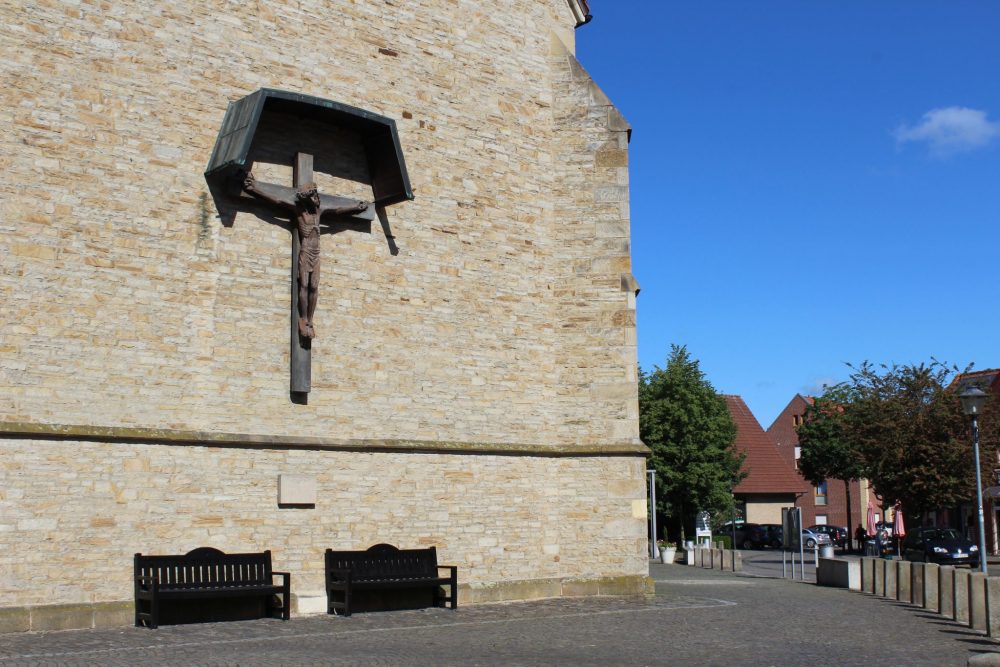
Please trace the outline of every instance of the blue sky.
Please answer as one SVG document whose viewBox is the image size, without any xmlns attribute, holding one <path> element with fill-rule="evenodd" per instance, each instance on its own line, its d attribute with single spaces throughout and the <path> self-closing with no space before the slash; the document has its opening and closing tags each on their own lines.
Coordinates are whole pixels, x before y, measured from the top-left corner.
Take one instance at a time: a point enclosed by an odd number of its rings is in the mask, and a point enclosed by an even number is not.
<svg viewBox="0 0 1000 667">
<path fill-rule="evenodd" d="M 643 288 L 638 300 L 639 360 L 644 370 L 664 365 L 671 343 L 685 344 L 718 391 L 742 395 L 765 429 L 795 393 L 813 393 L 848 376 L 844 362 L 917 363 L 935 359 L 981 369 L 1000 366 L 1000 302 L 996 268 L 1000 235 L 1000 1 L 663 2 L 648 0 L 591 0 L 593 22 L 576 30 L 578 58 L 633 126 L 630 160 L 633 271 Z"/>
</svg>

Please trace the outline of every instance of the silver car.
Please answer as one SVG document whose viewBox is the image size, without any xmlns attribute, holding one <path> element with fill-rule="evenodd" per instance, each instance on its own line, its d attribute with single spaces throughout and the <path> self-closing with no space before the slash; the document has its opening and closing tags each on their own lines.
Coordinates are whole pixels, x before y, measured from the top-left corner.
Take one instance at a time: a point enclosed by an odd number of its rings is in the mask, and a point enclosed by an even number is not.
<svg viewBox="0 0 1000 667">
<path fill-rule="evenodd" d="M 802 543 L 805 548 L 812 549 L 817 546 L 821 547 L 831 545 L 832 541 L 829 535 L 825 533 L 818 533 L 808 529 L 802 529 Z"/>
</svg>

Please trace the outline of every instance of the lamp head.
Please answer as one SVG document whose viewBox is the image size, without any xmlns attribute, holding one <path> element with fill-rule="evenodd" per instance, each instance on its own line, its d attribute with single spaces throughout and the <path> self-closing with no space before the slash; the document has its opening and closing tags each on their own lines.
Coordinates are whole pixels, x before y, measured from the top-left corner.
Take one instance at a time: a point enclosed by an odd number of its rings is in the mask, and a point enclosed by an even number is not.
<svg viewBox="0 0 1000 667">
<path fill-rule="evenodd" d="M 969 416 L 978 417 L 989 398 L 988 394 L 982 390 L 976 387 L 969 387 L 959 395 L 963 408 L 964 413 Z"/>
</svg>

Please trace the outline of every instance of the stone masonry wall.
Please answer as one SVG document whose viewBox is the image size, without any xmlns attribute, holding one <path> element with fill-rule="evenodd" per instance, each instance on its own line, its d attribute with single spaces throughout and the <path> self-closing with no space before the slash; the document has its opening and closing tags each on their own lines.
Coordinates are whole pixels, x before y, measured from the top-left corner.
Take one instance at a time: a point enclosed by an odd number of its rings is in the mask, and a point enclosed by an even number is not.
<svg viewBox="0 0 1000 667">
<path fill-rule="evenodd" d="M 293 434 L 562 444 L 612 441 L 638 443 L 634 388 L 634 309 L 619 283 L 629 268 L 624 131 L 607 127 L 608 103 L 592 105 L 593 84 L 558 45 L 551 30 L 573 25 L 564 0 L 523 0 L 498 7 L 470 1 L 245 3 L 54 0 L 25 11 L 15 3 L 1 8 L 0 166 L 3 170 L 0 287 L 0 420 Z M 219 224 L 202 175 L 228 102 L 263 87 L 292 90 L 369 109 L 396 119 L 416 199 L 388 209 L 388 222 L 401 252 L 393 257 L 381 228 L 326 235 L 309 406 L 288 401 L 289 233 L 250 214 L 240 214 L 230 229 Z"/>
<path fill-rule="evenodd" d="M 460 566 L 460 582 L 474 589 L 501 582 L 626 577 L 646 572 L 642 459 L 627 458 L 530 458 L 503 456 L 326 452 L 307 450 L 264 450 L 29 440 L 4 444 L 4 461 L 0 469 L 0 532 L 6 548 L 0 549 L 0 590 L 5 606 L 130 600 L 133 553 L 181 553 L 203 545 L 234 552 L 271 548 L 276 570 L 292 571 L 293 593 L 323 593 L 323 549 L 363 549 L 381 541 L 409 547 L 437 545 L 440 562 Z M 279 508 L 277 504 L 278 475 L 314 474 L 318 486 L 315 509 Z"/>
<path fill-rule="evenodd" d="M 466 600 L 489 599 L 486 590 L 497 583 L 645 578 L 644 448 L 638 438 L 634 296 L 629 255 L 627 124 L 564 45 L 575 20 L 565 0 L 512 0 L 501 5 L 464 0 L 139 1 L 135 0 L 48 0 L 0 6 L 0 356 L 0 607 L 128 600 L 133 552 L 180 552 L 207 544 L 229 551 L 272 548 L 278 569 L 292 570 L 294 591 L 320 590 L 323 548 L 364 548 L 377 541 L 439 545 L 442 561 L 459 564 Z M 394 255 L 381 225 L 326 234 L 309 403 L 293 404 L 288 395 L 289 231 L 252 214 L 240 213 L 231 227 L 219 223 L 203 175 L 228 103 L 264 87 L 290 90 L 363 108 L 395 119 L 416 200 L 387 209 L 388 229 L 400 251 Z M 320 491 L 316 509 L 277 509 L 278 474 L 314 474 Z M 340 181 L 332 194 L 369 198 L 365 187 Z M 167 431 L 206 434 L 183 442 L 146 436 Z M 407 452 L 387 452 L 385 441 L 409 443 Z M 235 446 L 206 447 L 218 435 Z M 270 437 L 291 445 L 262 448 Z M 77 441 L 70 426 L 91 431 Z M 310 441 L 338 442 L 331 451 Z"/>
</svg>

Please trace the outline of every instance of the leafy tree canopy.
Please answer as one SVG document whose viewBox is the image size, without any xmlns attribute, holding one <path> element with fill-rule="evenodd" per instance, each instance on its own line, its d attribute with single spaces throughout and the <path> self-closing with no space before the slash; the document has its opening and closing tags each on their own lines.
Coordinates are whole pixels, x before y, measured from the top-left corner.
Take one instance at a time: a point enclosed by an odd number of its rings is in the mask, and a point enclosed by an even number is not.
<svg viewBox="0 0 1000 667">
<path fill-rule="evenodd" d="M 651 465 L 656 472 L 658 509 L 668 516 L 668 529 L 681 535 L 693 530 L 695 516 L 699 511 L 722 512 L 732 507 L 732 488 L 743 476 L 740 471 L 743 458 L 734 448 L 736 429 L 723 398 L 714 389 L 684 346 L 672 345 L 665 370 L 655 366 L 652 373 L 639 372 L 640 435 L 652 452 Z"/>
<path fill-rule="evenodd" d="M 804 475 L 814 483 L 826 478 L 847 479 L 868 478 L 885 506 L 900 502 L 912 515 L 939 508 L 954 506 L 975 496 L 974 473 L 969 423 L 961 408 L 957 389 L 949 384 L 957 369 L 933 360 L 930 364 L 876 366 L 867 362 L 851 368 L 849 380 L 827 390 L 806 413 L 799 435 L 802 448 L 800 465 Z M 998 445 L 996 418 L 983 430 L 982 451 L 993 452 Z M 996 455 L 983 457 L 983 479 L 990 479 Z M 982 421 L 989 421 L 990 413 L 985 413 Z"/>
<path fill-rule="evenodd" d="M 829 479 L 853 481 L 864 477 L 864 466 L 860 454 L 846 429 L 844 407 L 849 402 L 849 392 L 841 385 L 825 389 L 824 395 L 815 398 L 812 405 L 808 406 L 803 416 L 803 422 L 797 429 L 800 448 L 799 469 L 804 478 L 815 485 Z"/>
</svg>

